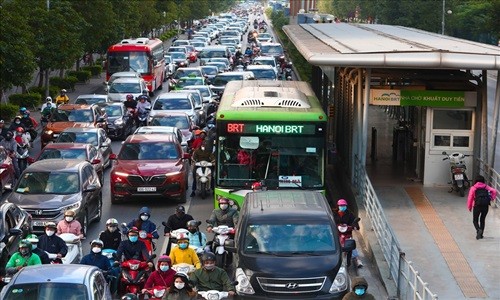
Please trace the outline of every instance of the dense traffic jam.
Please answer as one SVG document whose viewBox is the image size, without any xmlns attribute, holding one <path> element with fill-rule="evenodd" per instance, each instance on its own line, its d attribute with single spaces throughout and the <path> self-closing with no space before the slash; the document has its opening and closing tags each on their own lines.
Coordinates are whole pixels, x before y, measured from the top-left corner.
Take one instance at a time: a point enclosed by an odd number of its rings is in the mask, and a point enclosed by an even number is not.
<svg viewBox="0 0 500 300">
<path fill-rule="evenodd" d="M 253 299 L 340 299 L 352 288 L 347 270 L 353 257 L 354 266 L 360 267 L 351 231 L 358 226 L 344 199 L 338 203 L 341 213 L 334 216 L 323 209 L 327 203 L 321 193 L 302 191 L 292 195 L 288 193 L 266 194 L 265 180 L 253 183 L 245 202 L 258 204 L 239 207 L 225 197 L 217 197 L 215 208 L 207 221 L 207 235 L 199 229 L 200 223 L 187 213 L 184 204 L 190 196 L 213 197 L 215 165 L 217 144 L 216 115 L 227 85 L 234 81 L 294 81 L 292 63 L 286 59 L 284 47 L 276 40 L 259 4 L 244 4 L 230 12 L 197 21 L 167 48 L 160 39 L 140 38 L 125 39 L 107 49 L 105 94 L 80 95 L 71 102 L 64 89 L 56 99 L 48 97 L 40 110 L 42 119 L 36 121 L 27 109 L 21 107 L 19 114 L 2 133 L 0 145 L 2 189 L 12 189 L 7 201 L 0 206 L 2 250 L 0 275 L 2 279 L 1 299 L 212 299 L 232 298 Z M 159 237 L 158 228 L 150 219 L 152 210 L 144 206 L 133 221 L 124 224 L 113 218 L 106 220 L 106 229 L 98 236 L 87 236 L 88 226 L 102 216 L 104 173 L 109 167 L 110 203 L 118 204 L 154 197 L 173 199 L 180 205 L 162 226 L 168 239 L 166 253 L 160 253 L 155 242 Z M 277 199 L 298 201 L 296 206 L 313 211 L 319 209 L 313 223 L 308 215 L 287 208 L 277 209 L 271 203 Z M 293 237 L 288 244 L 299 248 L 284 250 L 270 244 L 280 236 Z M 275 221 L 288 216 L 295 216 L 299 223 L 274 226 L 281 234 L 269 229 Z M 36 157 L 30 157 L 28 151 L 39 134 L 42 150 Z M 111 148 L 111 140 L 122 140 L 121 150 L 114 154 Z M 82 252 L 84 239 L 91 244 L 91 254 Z M 356 285 L 356 291 L 366 290 L 366 282 Z M 343 226 L 340 234 L 332 220 Z M 274 267 L 288 272 L 284 278 Z M 310 146 L 306 154 L 310 156 L 316 151 Z M 316 262 L 311 266 L 303 265 L 309 260 Z M 315 199 L 307 202 L 308 208 L 301 199 Z M 294 255 L 301 255 L 301 260 L 294 259 Z M 325 223 L 315 224 L 320 218 Z"/>
</svg>

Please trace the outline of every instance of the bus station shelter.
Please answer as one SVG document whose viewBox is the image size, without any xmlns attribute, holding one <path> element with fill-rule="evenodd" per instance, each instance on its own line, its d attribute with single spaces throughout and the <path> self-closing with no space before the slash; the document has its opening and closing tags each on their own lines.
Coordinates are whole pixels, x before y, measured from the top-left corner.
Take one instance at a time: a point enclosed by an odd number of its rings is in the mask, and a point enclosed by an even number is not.
<svg viewBox="0 0 500 300">
<path fill-rule="evenodd" d="M 313 89 L 331 118 L 329 126 L 329 143 L 336 146 L 336 152 L 348 174 L 353 178 L 356 158 L 364 167 L 368 151 L 368 106 L 382 106 L 398 120 L 399 126 L 394 131 L 393 154 L 396 162 L 404 161 L 424 186 L 441 185 L 447 184 L 450 171 L 442 167 L 442 152 L 459 152 L 469 155 L 467 163 L 476 174 L 479 169 L 476 157 L 486 163 L 493 164 L 494 158 L 500 99 L 500 81 L 496 81 L 495 107 L 488 107 L 487 70 L 495 70 L 497 78 L 500 67 L 500 47 L 465 40 L 406 27 L 375 24 L 331 23 L 316 23 L 284 26 L 283 30 L 302 55 L 312 66 L 312 83 Z M 494 129 L 488 138 L 487 109 L 494 109 Z"/>
</svg>

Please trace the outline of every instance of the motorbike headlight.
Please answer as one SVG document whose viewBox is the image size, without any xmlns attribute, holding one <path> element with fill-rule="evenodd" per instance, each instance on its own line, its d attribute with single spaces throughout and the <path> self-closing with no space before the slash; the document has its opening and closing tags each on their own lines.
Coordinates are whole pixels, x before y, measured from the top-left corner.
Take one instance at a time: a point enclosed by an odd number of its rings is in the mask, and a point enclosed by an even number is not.
<svg viewBox="0 0 500 300">
<path fill-rule="evenodd" d="M 251 275 L 252 277 L 252 273 L 249 269 L 247 274 L 246 275 L 242 268 L 237 268 L 235 273 L 235 277 L 238 282 L 238 285 L 236 285 L 236 289 L 239 295 L 240 294 L 255 294 L 255 292 L 251 285 L 250 280 Z"/>
<path fill-rule="evenodd" d="M 140 264 L 129 264 L 130 271 L 131 270 L 138 270 Z"/>
<path fill-rule="evenodd" d="M 329 290 L 329 293 L 336 293 L 345 291 L 348 287 L 348 279 L 345 267 L 341 267 L 334 280 Z"/>
<path fill-rule="evenodd" d="M 119 126 L 123 125 L 124 121 L 123 123 L 123 119 L 118 119 L 114 121 L 114 125 Z"/>
<path fill-rule="evenodd" d="M 53 133 L 53 131 L 51 130 L 48 130 L 44 131 L 44 134 L 48 135 L 52 135 Z"/>
<path fill-rule="evenodd" d="M 155 289 L 154 288 L 153 293 L 156 298 L 162 298 L 165 293 L 165 289 Z"/>
</svg>

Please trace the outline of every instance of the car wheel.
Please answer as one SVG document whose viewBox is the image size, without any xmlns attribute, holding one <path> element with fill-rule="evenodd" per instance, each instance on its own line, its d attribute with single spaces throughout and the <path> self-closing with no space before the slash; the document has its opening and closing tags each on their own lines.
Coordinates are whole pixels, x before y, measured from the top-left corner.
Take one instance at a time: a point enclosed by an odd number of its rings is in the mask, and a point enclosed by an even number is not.
<svg viewBox="0 0 500 300">
<path fill-rule="evenodd" d="M 81 221 L 82 231 L 82 232 L 85 237 L 87 233 L 88 223 L 88 211 L 89 210 L 85 209 L 82 222 Z"/>
<path fill-rule="evenodd" d="M 97 211 L 95 219 L 95 221 L 99 222 L 101 220 L 102 214 L 102 194 L 100 194 L 99 197 L 97 207 Z"/>
</svg>

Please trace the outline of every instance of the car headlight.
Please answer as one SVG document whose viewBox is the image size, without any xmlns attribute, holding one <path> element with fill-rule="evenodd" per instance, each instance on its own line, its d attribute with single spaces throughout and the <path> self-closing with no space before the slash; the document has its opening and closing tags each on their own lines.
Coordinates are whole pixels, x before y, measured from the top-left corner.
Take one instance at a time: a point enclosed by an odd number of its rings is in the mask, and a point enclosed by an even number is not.
<svg viewBox="0 0 500 300">
<path fill-rule="evenodd" d="M 123 119 L 118 119 L 114 121 L 114 125 L 118 126 L 122 126 L 124 122 L 123 123 Z"/>
<path fill-rule="evenodd" d="M 81 202 L 76 202 L 78 203 L 75 203 L 71 205 L 66 206 L 61 209 L 63 212 L 68 211 L 75 211 L 79 209 L 81 204 Z"/>
<path fill-rule="evenodd" d="M 238 281 L 238 285 L 236 285 L 236 289 L 239 295 L 240 294 L 255 294 L 255 292 L 251 285 L 250 280 L 250 279 L 252 275 L 252 271 L 248 270 L 246 275 L 242 268 L 237 268 L 235 274 L 236 281 Z"/>
<path fill-rule="evenodd" d="M 329 290 L 329 293 L 338 293 L 347 290 L 349 282 L 348 283 L 348 278 L 345 267 L 340 267 L 339 271 L 336 276 Z"/>
<path fill-rule="evenodd" d="M 113 173 L 117 176 L 126 177 L 128 177 L 128 174 L 127 173 L 119 172 L 118 172 Z"/>
<path fill-rule="evenodd" d="M 170 172 L 165 174 L 167 177 L 179 175 L 183 172 L 177 171 L 173 172 Z"/>
<path fill-rule="evenodd" d="M 44 134 L 48 135 L 52 135 L 53 133 L 53 131 L 51 130 L 48 130 L 44 131 Z"/>
</svg>

